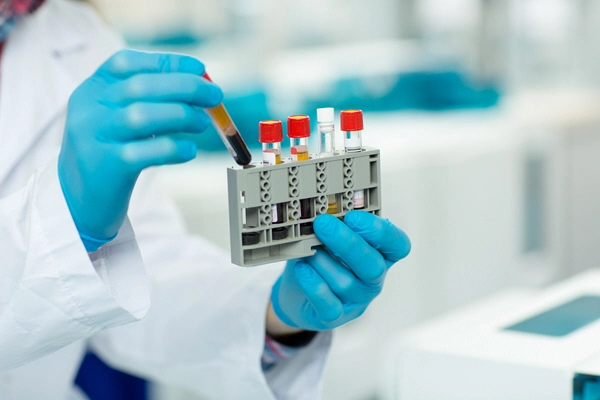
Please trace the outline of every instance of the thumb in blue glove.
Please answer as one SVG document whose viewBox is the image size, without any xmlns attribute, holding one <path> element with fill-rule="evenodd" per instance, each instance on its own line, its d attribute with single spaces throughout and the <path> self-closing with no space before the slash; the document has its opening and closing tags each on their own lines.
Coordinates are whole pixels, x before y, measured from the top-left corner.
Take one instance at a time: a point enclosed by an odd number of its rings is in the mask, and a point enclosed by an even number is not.
<svg viewBox="0 0 600 400">
<path fill-rule="evenodd" d="M 362 315 L 374 298 L 381 292 L 387 271 L 394 263 L 407 256 L 411 249 L 410 241 L 404 232 L 387 220 L 362 211 L 354 211 L 347 213 L 343 222 L 331 215 L 322 215 L 315 219 L 314 226 L 315 233 L 325 247 L 318 249 L 313 256 L 299 260 L 289 261 L 283 273 L 273 287 L 271 301 L 275 313 L 280 320 L 290 327 L 316 331 L 329 330 L 344 324 Z"/>
<path fill-rule="evenodd" d="M 87 252 L 92 252 L 115 237 L 127 214 L 129 202 L 136 180 L 143 169 L 151 166 L 187 162 L 196 156 L 196 145 L 190 140 L 173 138 L 172 133 L 187 133 L 194 134 L 204 131 L 211 121 L 202 108 L 216 106 L 222 101 L 222 92 L 218 87 L 201 77 L 206 69 L 201 62 L 189 56 L 172 54 L 148 53 L 127 50 L 116 53 L 74 91 L 69 101 L 65 131 L 58 163 L 59 180 L 70 211 Z"/>
</svg>

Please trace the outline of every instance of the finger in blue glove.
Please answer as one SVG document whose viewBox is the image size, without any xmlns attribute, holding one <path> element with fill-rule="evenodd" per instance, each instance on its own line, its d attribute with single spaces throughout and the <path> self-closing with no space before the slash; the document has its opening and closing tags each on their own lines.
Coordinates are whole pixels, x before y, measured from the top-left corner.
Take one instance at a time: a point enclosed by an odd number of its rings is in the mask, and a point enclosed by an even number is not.
<svg viewBox="0 0 600 400">
<path fill-rule="evenodd" d="M 314 223 L 315 233 L 324 245 L 313 256 L 288 262 L 282 275 L 273 287 L 271 299 L 275 313 L 287 325 L 308 330 L 329 330 L 346 323 L 362 315 L 374 298 L 381 292 L 387 271 L 394 263 L 408 255 L 411 246 L 407 235 L 389 221 L 363 211 L 354 211 L 346 214 L 344 223 L 335 217 L 328 215 L 319 216 Z"/>
</svg>

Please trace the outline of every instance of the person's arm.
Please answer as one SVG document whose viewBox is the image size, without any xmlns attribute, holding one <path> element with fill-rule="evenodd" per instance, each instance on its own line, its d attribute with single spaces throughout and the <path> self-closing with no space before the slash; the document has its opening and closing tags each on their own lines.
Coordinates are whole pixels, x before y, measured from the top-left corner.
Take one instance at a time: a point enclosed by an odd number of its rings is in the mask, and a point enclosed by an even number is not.
<svg viewBox="0 0 600 400">
<path fill-rule="evenodd" d="M 137 320 L 145 314 L 148 306 L 148 298 L 143 268 L 131 228 L 126 222 L 116 240 L 101 252 L 92 255 L 92 260 L 84 249 L 64 199 L 58 180 L 56 159 L 48 164 L 39 168 L 22 189 L 0 200 L 0 372 L 14 368 L 48 354 L 77 340 L 88 337 L 103 329 Z M 126 264 L 128 268 L 113 278 L 126 273 L 132 279 L 106 279 L 106 286 L 98 274 L 110 267 L 112 263 Z M 110 251 L 114 256 L 106 256 Z"/>
<path fill-rule="evenodd" d="M 269 300 L 266 317 L 266 333 L 272 338 L 284 342 L 286 341 L 286 338 L 292 337 L 296 335 L 306 331 L 300 328 L 291 327 L 282 322 L 276 315 L 272 304 Z"/>
</svg>

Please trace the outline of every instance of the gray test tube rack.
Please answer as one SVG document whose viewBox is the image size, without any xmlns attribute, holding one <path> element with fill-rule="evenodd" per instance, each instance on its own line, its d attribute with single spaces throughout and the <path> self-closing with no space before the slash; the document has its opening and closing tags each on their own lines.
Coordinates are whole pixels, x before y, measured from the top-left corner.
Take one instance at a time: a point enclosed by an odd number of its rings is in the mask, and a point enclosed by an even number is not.
<svg viewBox="0 0 600 400">
<path fill-rule="evenodd" d="M 380 153 L 378 149 L 364 148 L 360 152 L 342 153 L 322 158 L 313 156 L 307 161 L 286 161 L 278 165 L 264 165 L 260 163 L 254 163 L 244 167 L 232 167 L 227 169 L 228 187 L 231 259 L 234 264 L 241 266 L 253 266 L 309 256 L 315 253 L 314 247 L 321 244 L 315 234 L 301 235 L 301 225 L 312 222 L 318 215 L 327 213 L 328 195 L 335 195 L 339 212 L 334 216 L 341 217 L 354 208 L 353 193 L 357 190 L 364 190 L 365 206 L 364 211 L 379 215 L 381 210 Z M 284 221 L 274 225 L 271 217 L 272 208 L 282 203 L 284 207 Z M 300 201 L 308 198 L 312 205 L 312 213 L 310 218 L 300 219 Z M 244 245 L 242 235 L 248 233 L 259 237 L 257 244 Z M 287 228 L 287 238 L 273 240 L 273 229 Z"/>
</svg>

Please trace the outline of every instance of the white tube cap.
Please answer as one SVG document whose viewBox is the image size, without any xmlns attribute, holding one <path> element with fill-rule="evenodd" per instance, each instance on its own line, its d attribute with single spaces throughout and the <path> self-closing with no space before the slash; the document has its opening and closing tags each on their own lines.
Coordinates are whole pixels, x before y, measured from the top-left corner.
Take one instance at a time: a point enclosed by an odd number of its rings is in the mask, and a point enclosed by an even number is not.
<svg viewBox="0 0 600 400">
<path fill-rule="evenodd" d="M 334 108 L 329 107 L 327 108 L 318 108 L 317 111 L 317 121 L 320 123 L 333 123 L 334 121 Z"/>
</svg>

